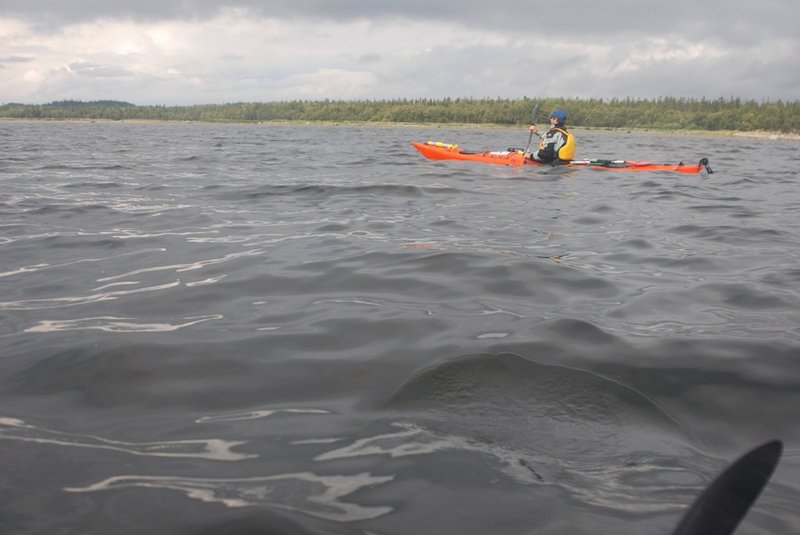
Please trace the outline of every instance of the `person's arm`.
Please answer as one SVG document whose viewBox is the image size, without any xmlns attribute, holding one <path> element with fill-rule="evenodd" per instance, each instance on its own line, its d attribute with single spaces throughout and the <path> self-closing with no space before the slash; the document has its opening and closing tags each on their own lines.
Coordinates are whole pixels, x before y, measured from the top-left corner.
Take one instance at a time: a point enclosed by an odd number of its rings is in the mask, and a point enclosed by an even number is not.
<svg viewBox="0 0 800 535">
<path fill-rule="evenodd" d="M 556 136 L 548 135 L 551 133 L 545 134 L 545 142 L 543 146 L 536 154 L 536 159 L 543 162 L 552 162 L 555 158 L 555 147 L 558 140 Z"/>
<path fill-rule="evenodd" d="M 531 139 L 534 134 L 541 140 L 541 135 L 538 131 L 538 127 L 535 123 L 531 123 L 529 129 L 530 134 L 529 137 L 528 147 L 524 154 L 525 158 L 530 158 L 534 157 L 535 158 L 536 152 L 531 151 L 530 146 Z"/>
</svg>

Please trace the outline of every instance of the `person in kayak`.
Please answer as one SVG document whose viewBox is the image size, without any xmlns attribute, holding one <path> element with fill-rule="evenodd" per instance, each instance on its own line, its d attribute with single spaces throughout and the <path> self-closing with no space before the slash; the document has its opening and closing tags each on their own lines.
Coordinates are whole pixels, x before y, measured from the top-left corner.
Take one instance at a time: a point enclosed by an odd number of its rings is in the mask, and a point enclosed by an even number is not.
<svg viewBox="0 0 800 535">
<path fill-rule="evenodd" d="M 540 137 L 540 143 L 539 150 L 534 152 L 526 152 L 525 157 L 544 163 L 552 163 L 556 164 L 570 161 L 574 158 L 576 145 L 574 136 L 566 130 L 565 124 L 567 116 L 566 112 L 562 109 L 556 109 L 550 114 L 549 119 L 551 127 L 543 136 L 538 132 L 538 127 L 532 123 L 529 129 L 531 133 Z"/>
</svg>

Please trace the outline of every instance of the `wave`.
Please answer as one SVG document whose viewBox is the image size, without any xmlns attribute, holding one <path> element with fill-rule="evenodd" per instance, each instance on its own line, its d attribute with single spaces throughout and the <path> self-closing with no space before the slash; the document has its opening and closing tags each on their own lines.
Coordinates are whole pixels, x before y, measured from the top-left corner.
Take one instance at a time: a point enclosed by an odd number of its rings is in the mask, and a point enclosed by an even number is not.
<svg viewBox="0 0 800 535">
<path fill-rule="evenodd" d="M 438 424 L 449 428 L 457 424 L 459 420 L 498 440 L 536 451 L 549 450 L 564 455 L 576 454 L 604 456 L 608 451 L 623 452 L 632 444 L 656 452 L 675 453 L 675 436 L 685 440 L 685 431 L 675 417 L 643 393 L 614 379 L 591 372 L 566 366 L 541 364 L 514 354 L 480 354 L 445 360 L 419 372 L 405 381 L 385 402 L 384 408 L 410 410 L 423 407 L 426 419 L 436 418 Z M 529 441 L 532 432 L 538 436 L 535 444 Z"/>
</svg>

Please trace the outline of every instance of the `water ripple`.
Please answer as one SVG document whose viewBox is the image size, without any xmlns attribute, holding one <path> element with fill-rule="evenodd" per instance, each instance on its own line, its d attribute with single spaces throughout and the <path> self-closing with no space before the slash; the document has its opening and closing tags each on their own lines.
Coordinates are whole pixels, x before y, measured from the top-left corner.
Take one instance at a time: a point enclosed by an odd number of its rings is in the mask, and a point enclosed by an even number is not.
<svg viewBox="0 0 800 535">
<path fill-rule="evenodd" d="M 392 481 L 393 476 L 374 476 L 368 473 L 362 473 L 349 476 L 321 475 L 308 472 L 259 477 L 241 478 L 200 478 L 157 476 L 115 476 L 85 487 L 66 487 L 65 491 L 75 493 L 97 492 L 128 487 L 138 487 L 150 489 L 168 489 L 185 493 L 188 497 L 210 503 L 219 503 L 232 508 L 255 506 L 267 506 L 299 512 L 325 519 L 341 522 L 352 522 L 373 519 L 389 514 L 394 509 L 389 506 L 366 506 L 342 501 L 342 497 Z"/>
<path fill-rule="evenodd" d="M 183 318 L 187 321 L 180 323 L 147 323 L 135 322 L 133 318 L 103 317 L 93 317 L 70 320 L 43 320 L 33 327 L 26 328 L 24 332 L 37 333 L 48 333 L 60 331 L 91 330 L 96 330 L 113 333 L 171 332 L 201 323 L 213 320 L 222 319 L 222 315 L 208 315 L 191 318 Z"/>
<path fill-rule="evenodd" d="M 111 440 L 89 435 L 81 435 L 62 432 L 28 424 L 19 419 L 4 417 L 0 417 L 0 439 L 21 441 L 65 447 L 108 450 L 138 456 L 203 459 L 217 461 L 239 461 L 255 457 L 255 455 L 235 452 L 231 450 L 245 442 L 217 439 L 200 439 L 135 443 Z"/>
</svg>

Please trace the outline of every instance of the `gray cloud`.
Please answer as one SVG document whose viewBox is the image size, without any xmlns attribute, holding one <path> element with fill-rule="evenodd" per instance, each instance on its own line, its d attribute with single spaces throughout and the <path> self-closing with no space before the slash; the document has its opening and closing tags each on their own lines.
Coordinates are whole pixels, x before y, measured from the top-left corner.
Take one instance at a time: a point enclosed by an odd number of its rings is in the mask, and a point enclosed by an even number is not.
<svg viewBox="0 0 800 535">
<path fill-rule="evenodd" d="M 131 77 L 132 73 L 125 69 L 113 66 L 93 63 L 89 62 L 74 62 L 69 65 L 69 70 L 75 75 L 79 77 L 100 78 L 108 78 Z"/>
<path fill-rule="evenodd" d="M 4 57 L 0 57 L 0 63 L 26 63 L 31 62 L 35 60 L 35 58 L 28 56 L 8 56 Z"/>
<path fill-rule="evenodd" d="M 554 96 L 603 97 L 729 97 L 796 100 L 800 97 L 800 71 L 796 57 L 800 39 L 795 27 L 800 17 L 800 3 L 793 0 L 729 1 L 663 0 L 575 0 L 559 8 L 540 0 L 499 0 L 491 4 L 475 0 L 413 0 L 380 2 L 359 0 L 186 0 L 179 2 L 146 0 L 0 0 L 0 17 L 23 20 L 41 39 L 11 41 L 0 34 L 5 83 L 20 95 L 27 91 L 32 98 L 119 98 L 144 103 L 178 103 L 299 98 L 489 97 Z M 175 34 L 178 41 L 189 38 L 187 47 L 166 54 L 150 36 L 124 34 L 97 47 L 92 55 L 69 51 L 69 30 L 79 23 L 96 25 L 78 33 L 84 37 L 113 24 L 126 23 L 182 23 L 169 31 L 186 32 L 187 26 L 201 28 L 210 35 Z M 248 20 L 248 35 L 241 35 L 220 26 Z M 420 31 L 439 35 L 431 40 Z"/>
<path fill-rule="evenodd" d="M 366 0 L 186 0 L 179 2 L 156 0 L 75 0 L 68 2 L 57 0 L 1 0 L 0 12 L 51 26 L 103 19 L 164 20 L 192 20 L 212 18 L 225 9 L 245 9 L 258 16 L 278 19 L 348 21 L 361 19 L 376 20 L 396 18 L 457 23 L 468 27 L 529 33 L 541 32 L 568 36 L 617 36 L 648 34 L 684 35 L 702 39 L 717 38 L 727 43 L 746 45 L 768 38 L 796 38 L 796 23 L 800 18 L 800 3 L 790 0 L 707 0 L 700 2 L 693 0 L 604 0 L 575 0 L 563 6 L 554 6 L 551 2 L 523 0 L 497 0 L 490 4 L 482 0 L 393 0 L 382 2 Z"/>
</svg>

